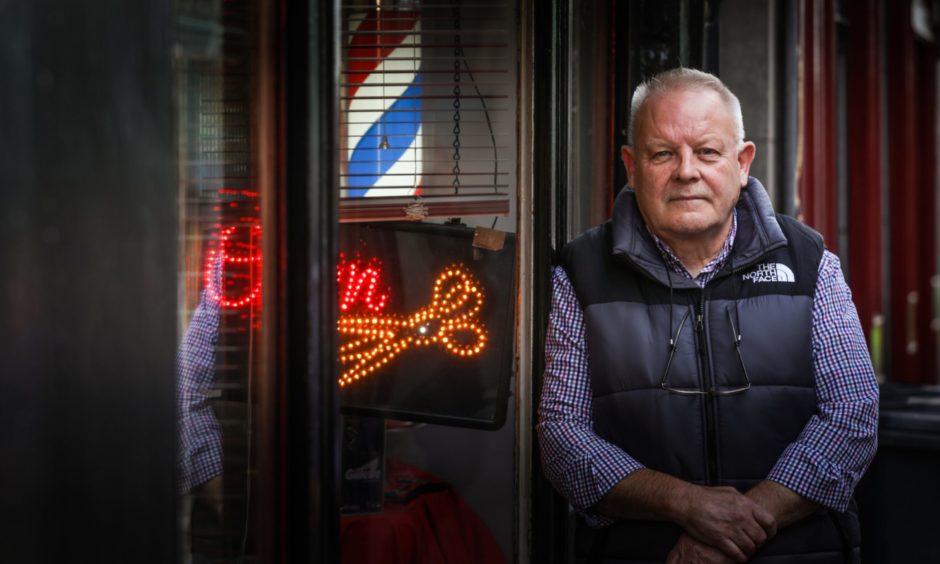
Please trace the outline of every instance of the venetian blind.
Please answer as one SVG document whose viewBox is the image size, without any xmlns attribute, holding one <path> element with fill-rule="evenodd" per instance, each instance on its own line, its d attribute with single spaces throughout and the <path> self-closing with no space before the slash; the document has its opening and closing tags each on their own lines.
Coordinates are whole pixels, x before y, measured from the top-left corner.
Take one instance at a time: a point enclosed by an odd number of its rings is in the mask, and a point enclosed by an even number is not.
<svg viewBox="0 0 940 564">
<path fill-rule="evenodd" d="M 349 221 L 509 214 L 510 196 L 515 192 L 516 125 L 515 14 L 509 1 L 390 1 L 346 2 L 342 5 L 344 32 L 342 39 L 340 178 L 341 221 Z"/>
</svg>

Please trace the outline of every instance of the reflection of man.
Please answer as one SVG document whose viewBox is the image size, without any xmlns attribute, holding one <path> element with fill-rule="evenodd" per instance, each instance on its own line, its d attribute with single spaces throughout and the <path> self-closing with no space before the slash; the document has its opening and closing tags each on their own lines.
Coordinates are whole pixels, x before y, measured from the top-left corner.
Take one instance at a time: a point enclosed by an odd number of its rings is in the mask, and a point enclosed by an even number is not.
<svg viewBox="0 0 940 564">
<path fill-rule="evenodd" d="M 210 292 L 218 293 L 221 285 L 221 267 L 217 263 L 213 269 L 212 285 L 202 291 L 199 302 L 178 349 L 176 362 L 178 435 L 177 456 L 177 490 L 180 495 L 191 493 L 214 508 L 218 514 L 221 510 L 222 489 L 221 476 L 223 471 L 221 427 L 209 401 L 209 394 L 216 386 L 216 347 L 219 333 L 220 317 L 220 305 L 218 300 L 211 299 Z"/>
<path fill-rule="evenodd" d="M 792 219 L 775 215 L 762 185 L 747 175 L 756 147 L 745 140 L 739 101 L 716 77 L 683 68 L 661 74 L 637 89 L 631 105 L 631 145 L 622 152 L 633 191 L 624 190 L 617 199 L 612 220 L 575 239 L 562 251 L 562 264 L 553 274 L 554 295 L 546 346 L 546 370 L 538 427 L 546 475 L 583 515 L 578 528 L 578 553 L 609 562 L 724 562 L 728 561 L 839 562 L 858 556 L 858 529 L 851 493 L 875 452 L 878 391 L 856 313 L 836 257 L 824 249 L 820 235 Z"/>
</svg>

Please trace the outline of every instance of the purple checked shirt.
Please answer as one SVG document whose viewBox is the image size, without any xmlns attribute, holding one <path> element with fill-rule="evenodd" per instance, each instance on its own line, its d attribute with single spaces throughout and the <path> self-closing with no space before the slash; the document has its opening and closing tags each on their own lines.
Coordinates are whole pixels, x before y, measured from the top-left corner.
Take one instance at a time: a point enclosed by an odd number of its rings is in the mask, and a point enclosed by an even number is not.
<svg viewBox="0 0 940 564">
<path fill-rule="evenodd" d="M 210 288 L 204 289 L 189 325 L 179 346 L 176 359 L 177 457 L 177 493 L 183 495 L 214 477 L 222 474 L 223 466 L 222 440 L 221 427 L 208 400 L 209 394 L 216 386 L 216 347 L 219 333 L 220 317 L 220 304 L 208 296 L 209 289 L 217 293 L 221 285 L 221 265 L 216 263 Z"/>
<path fill-rule="evenodd" d="M 846 509 L 856 485 L 874 455 L 877 446 L 878 388 L 857 314 L 837 256 L 826 250 L 820 263 L 813 308 L 812 345 L 816 384 L 817 410 L 798 438 L 783 451 L 767 477 L 816 503 L 842 512 Z M 593 429 L 591 388 L 581 306 L 563 268 L 553 269 L 553 296 L 545 347 L 546 362 L 537 428 L 544 470 L 550 481 L 593 526 L 602 526 L 612 521 L 589 510 L 617 483 L 644 466 L 621 449 L 599 437 Z M 654 238 L 674 270 L 704 287 L 716 274 L 728 256 L 733 245 L 737 226 L 735 214 L 732 228 L 718 256 L 705 267 L 697 277 L 693 277 L 664 242 Z"/>
</svg>

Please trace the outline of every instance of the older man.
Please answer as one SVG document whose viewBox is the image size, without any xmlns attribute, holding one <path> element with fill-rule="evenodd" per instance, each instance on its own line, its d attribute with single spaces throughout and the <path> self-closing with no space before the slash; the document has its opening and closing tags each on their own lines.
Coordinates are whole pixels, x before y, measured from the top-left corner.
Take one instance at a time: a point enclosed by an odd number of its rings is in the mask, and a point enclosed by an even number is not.
<svg viewBox="0 0 940 564">
<path fill-rule="evenodd" d="M 825 249 L 820 234 L 788 217 L 775 214 L 763 186 L 748 174 L 756 146 L 746 141 L 738 99 L 714 75 L 679 68 L 659 75 L 637 88 L 631 106 L 631 145 L 622 149 L 631 188 L 618 195 L 612 220 L 583 234 L 566 246 L 553 276 L 554 293 L 546 346 L 546 366 L 538 427 L 546 475 L 581 514 L 577 538 L 579 555 L 602 562 L 841 562 L 858 558 L 858 526 L 851 495 L 876 449 L 878 390 L 854 305 L 835 256 Z"/>
</svg>

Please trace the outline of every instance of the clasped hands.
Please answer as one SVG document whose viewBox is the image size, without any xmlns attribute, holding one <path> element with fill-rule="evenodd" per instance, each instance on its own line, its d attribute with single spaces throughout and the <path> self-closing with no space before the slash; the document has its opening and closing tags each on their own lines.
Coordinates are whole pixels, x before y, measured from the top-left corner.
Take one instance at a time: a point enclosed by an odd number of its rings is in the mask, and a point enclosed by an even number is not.
<svg viewBox="0 0 940 564">
<path fill-rule="evenodd" d="M 744 562 L 777 533 L 777 522 L 773 515 L 755 501 L 731 487 L 708 487 L 688 484 L 679 493 L 675 520 L 685 531 L 667 557 L 666 564 L 685 563 L 713 563 Z"/>
</svg>

